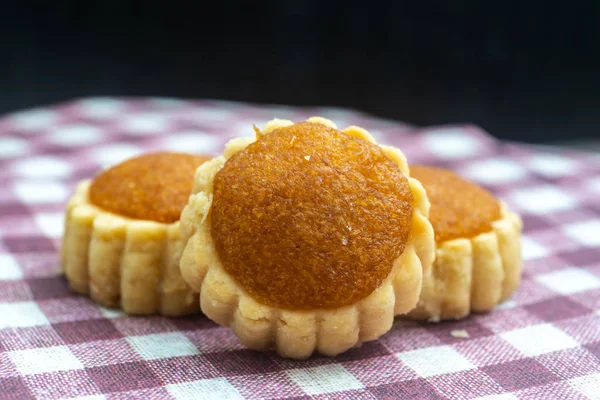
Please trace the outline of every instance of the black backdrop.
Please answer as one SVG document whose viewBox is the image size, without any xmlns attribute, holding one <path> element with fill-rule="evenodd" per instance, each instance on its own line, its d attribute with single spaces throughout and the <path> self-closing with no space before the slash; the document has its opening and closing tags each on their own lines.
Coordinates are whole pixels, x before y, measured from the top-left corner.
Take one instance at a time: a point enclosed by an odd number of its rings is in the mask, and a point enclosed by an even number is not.
<svg viewBox="0 0 600 400">
<path fill-rule="evenodd" d="M 206 97 L 261 102 L 347 106 L 418 124 L 431 124 L 467 121 L 477 123 L 498 137 L 536 142 L 600 137 L 600 1 L 543 2 L 469 1 L 437 2 L 369 1 L 275 1 L 253 2 L 235 1 L 187 3 L 149 0 L 92 2 L 72 1 L 41 2 L 34 7 L 25 3 L 3 4 L 0 14 L 0 112 L 90 95 L 169 96 L 196 98 Z"/>
</svg>

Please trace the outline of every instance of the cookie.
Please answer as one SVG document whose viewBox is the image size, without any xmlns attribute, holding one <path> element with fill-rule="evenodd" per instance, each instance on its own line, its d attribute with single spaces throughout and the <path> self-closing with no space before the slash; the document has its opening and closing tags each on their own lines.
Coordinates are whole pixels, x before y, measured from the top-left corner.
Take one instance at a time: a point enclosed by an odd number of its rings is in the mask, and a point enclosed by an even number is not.
<svg viewBox="0 0 600 400">
<path fill-rule="evenodd" d="M 521 242 L 522 221 L 520 217 L 484 189 L 460 177 L 450 170 L 418 165 L 410 167 L 411 176 L 420 181 L 425 189 L 431 205 L 429 217 L 435 232 L 436 258 L 433 267 L 423 276 L 423 287 L 418 307 L 408 315 L 413 318 L 434 321 L 463 318 L 472 311 L 479 312 L 489 311 L 512 294 L 519 284 L 522 269 Z"/>
<path fill-rule="evenodd" d="M 201 310 L 210 318 L 222 325 L 231 327 L 245 346 L 260 350 L 274 349 L 285 357 L 306 358 L 315 351 L 332 357 L 366 341 L 377 339 L 391 328 L 394 315 L 407 313 L 415 307 L 419 297 L 423 270 L 430 266 L 433 258 L 433 230 L 427 219 L 429 205 L 422 186 L 409 176 L 406 161 L 400 150 L 378 145 L 368 132 L 358 127 L 349 127 L 340 132 L 330 120 L 316 117 L 300 123 L 282 120 L 271 120 L 262 131 L 256 129 L 256 139 L 236 138 L 227 145 L 224 154 L 201 166 L 196 173 L 193 195 L 181 216 L 182 236 L 187 242 L 181 261 L 182 276 L 192 288 L 200 293 Z"/>
<path fill-rule="evenodd" d="M 178 153 L 153 153 L 128 160 L 101 173 L 95 179 L 80 182 L 67 206 L 61 253 L 62 269 L 72 289 L 83 294 L 88 294 L 96 302 L 108 307 L 121 307 L 126 313 L 144 315 L 156 313 L 169 316 L 177 316 L 199 312 L 198 297 L 183 280 L 179 268 L 179 261 L 183 247 L 180 237 L 179 216 L 190 196 L 195 169 L 210 157 Z"/>
</svg>

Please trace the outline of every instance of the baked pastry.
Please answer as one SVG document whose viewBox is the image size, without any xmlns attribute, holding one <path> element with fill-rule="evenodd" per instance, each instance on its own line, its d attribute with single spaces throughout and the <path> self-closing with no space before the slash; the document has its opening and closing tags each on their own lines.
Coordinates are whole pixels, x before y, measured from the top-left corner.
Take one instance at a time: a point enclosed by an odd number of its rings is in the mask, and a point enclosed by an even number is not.
<svg viewBox="0 0 600 400">
<path fill-rule="evenodd" d="M 406 313 L 416 306 L 420 293 L 422 270 L 431 264 L 433 257 L 433 230 L 427 219 L 429 204 L 421 184 L 408 176 L 408 168 L 404 155 L 397 149 L 376 145 L 372 136 L 362 128 L 352 127 L 339 131 L 331 121 L 317 116 L 301 123 L 275 119 L 267 123 L 262 132 L 255 127 L 256 138 L 237 138 L 227 144 L 224 154 L 199 167 L 195 177 L 193 195 L 181 215 L 182 238 L 187 241 L 181 260 L 182 275 L 189 285 L 199 293 L 202 312 L 219 324 L 231 327 L 245 346 L 260 350 L 275 349 L 284 357 L 306 358 L 316 351 L 331 357 L 363 342 L 376 339 L 391 328 L 394 315 Z"/>
<path fill-rule="evenodd" d="M 436 259 L 432 267 L 423 277 L 423 287 L 418 307 L 408 315 L 413 318 L 434 321 L 445 319 L 457 319 L 467 316 L 470 311 L 481 312 L 490 310 L 510 296 L 519 284 L 522 266 L 521 247 L 522 222 L 520 217 L 482 188 L 461 178 L 450 170 L 416 165 L 410 167 L 411 176 L 420 181 L 425 189 L 431 205 L 429 217 L 434 229 L 436 245 Z"/>
<path fill-rule="evenodd" d="M 89 294 L 94 301 L 109 307 L 120 307 L 129 314 L 160 314 L 170 316 L 190 314 L 199 311 L 197 295 L 184 283 L 179 270 L 179 260 L 183 246 L 180 239 L 179 216 L 190 195 L 194 173 L 197 167 L 211 158 L 204 156 L 167 152 L 148 154 L 128 160 L 101 173 L 92 181 L 87 180 L 80 183 L 67 205 L 62 250 L 62 268 L 72 289 L 80 293 Z"/>
</svg>

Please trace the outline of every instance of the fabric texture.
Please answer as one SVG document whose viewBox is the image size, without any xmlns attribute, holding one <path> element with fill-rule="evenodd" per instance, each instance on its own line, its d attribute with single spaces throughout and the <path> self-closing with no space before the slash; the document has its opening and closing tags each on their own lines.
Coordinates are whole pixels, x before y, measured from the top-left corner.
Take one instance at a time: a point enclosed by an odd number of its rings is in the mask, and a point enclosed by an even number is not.
<svg viewBox="0 0 600 400">
<path fill-rule="evenodd" d="M 91 98 L 7 115 L 0 119 L 0 340 L 0 399 L 57 398 L 132 398 L 153 399 L 216 398 L 426 398 L 600 398 L 600 158 L 596 155 L 500 142 L 475 126 L 444 126 L 423 129 L 345 109 L 275 107 L 206 100 Z M 381 338 L 335 358 L 313 357 L 306 361 L 285 360 L 272 353 L 258 353 L 243 348 L 229 329 L 220 327 L 203 316 L 174 319 L 158 317 L 128 317 L 116 310 L 105 309 L 70 291 L 64 278 L 57 272 L 65 203 L 79 180 L 94 176 L 100 169 L 145 151 L 168 150 L 218 154 L 227 140 L 241 135 L 253 136 L 252 123 L 261 126 L 273 116 L 298 121 L 316 114 L 331 119 L 341 127 L 354 124 L 368 129 L 379 142 L 399 146 L 412 164 L 425 163 L 454 168 L 458 173 L 488 188 L 524 218 L 523 248 L 525 263 L 522 284 L 512 298 L 490 313 L 471 316 L 463 321 L 428 324 L 397 319 L 391 331 Z"/>
</svg>

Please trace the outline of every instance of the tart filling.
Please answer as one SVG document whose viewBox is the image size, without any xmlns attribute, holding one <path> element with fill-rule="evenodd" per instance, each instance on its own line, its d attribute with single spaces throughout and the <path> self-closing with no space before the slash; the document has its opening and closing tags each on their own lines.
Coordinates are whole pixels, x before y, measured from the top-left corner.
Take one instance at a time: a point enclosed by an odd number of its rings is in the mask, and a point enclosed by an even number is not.
<svg viewBox="0 0 600 400">
<path fill-rule="evenodd" d="M 429 205 L 421 185 L 407 175 L 407 162 L 400 150 L 376 145 L 371 135 L 361 128 L 351 127 L 339 132 L 331 121 L 321 118 L 311 118 L 306 122 L 294 124 L 290 121 L 272 120 L 252 139 L 235 139 L 226 145 L 225 154 L 197 168 L 194 193 L 181 216 L 182 236 L 187 242 L 181 261 L 182 274 L 193 289 L 199 291 L 202 311 L 216 322 L 233 328 L 244 345 L 256 349 L 275 349 L 285 357 L 307 358 L 315 350 L 328 355 L 338 354 L 364 341 L 376 339 L 390 329 L 395 314 L 407 313 L 415 306 L 420 293 L 422 270 L 428 268 L 433 259 L 433 231 L 427 219 Z"/>
<path fill-rule="evenodd" d="M 434 229 L 436 242 L 436 258 L 432 268 L 423 276 L 423 287 L 418 307 L 408 315 L 414 318 L 434 321 L 463 318 L 472 311 L 479 312 L 489 311 L 512 294 L 519 284 L 522 266 L 521 247 L 522 221 L 516 213 L 509 211 L 507 207 L 482 188 L 459 177 L 451 171 L 427 166 L 411 166 L 411 175 L 422 183 L 431 202 L 430 219 Z"/>
<path fill-rule="evenodd" d="M 62 267 L 71 287 L 77 292 L 87 294 L 98 303 L 110 307 L 120 307 L 129 314 L 149 314 L 158 313 L 170 316 L 190 314 L 199 311 L 198 298 L 183 280 L 179 268 L 179 261 L 183 246 L 180 238 L 179 215 L 187 201 L 192 187 L 192 181 L 195 169 L 210 158 L 177 153 L 154 153 L 131 159 L 103 172 L 92 181 L 86 180 L 79 184 L 66 209 L 65 228 L 61 251 Z"/>
</svg>

